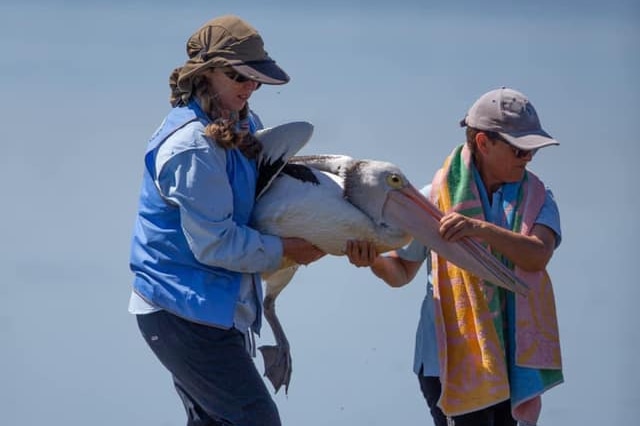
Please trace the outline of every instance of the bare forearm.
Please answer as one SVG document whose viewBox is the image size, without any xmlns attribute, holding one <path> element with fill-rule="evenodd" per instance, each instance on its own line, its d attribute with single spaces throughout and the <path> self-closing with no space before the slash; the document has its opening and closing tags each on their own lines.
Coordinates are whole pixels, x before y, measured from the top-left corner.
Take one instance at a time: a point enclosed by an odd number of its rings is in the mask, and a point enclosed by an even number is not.
<svg viewBox="0 0 640 426">
<path fill-rule="evenodd" d="M 422 262 L 415 262 L 406 260 L 397 256 L 396 252 L 391 252 L 387 255 L 383 256 L 377 252 L 374 244 L 370 242 L 352 240 L 347 242 L 345 254 L 348 256 L 350 262 L 357 267 L 369 267 L 373 273 L 391 287 L 400 287 L 411 281 L 415 276 Z"/>
<path fill-rule="evenodd" d="M 391 287 L 400 287 L 410 282 L 413 277 L 409 277 L 407 271 L 397 257 L 378 256 L 370 268 L 373 273 Z"/>
<path fill-rule="evenodd" d="M 454 212 L 446 215 L 440 220 L 440 235 L 447 241 L 457 241 L 465 237 L 476 237 L 487 243 L 495 250 L 501 253 L 522 269 L 529 271 L 538 271 L 544 269 L 549 261 L 555 248 L 555 233 L 544 225 L 534 224 L 529 236 L 511 231 L 485 221 L 464 216 L 458 213 Z"/>
<path fill-rule="evenodd" d="M 516 265 L 521 268 L 528 271 L 536 271 L 544 269 L 548 263 L 553 253 L 554 241 L 550 240 L 547 244 L 539 235 L 531 235 L 529 236 L 513 232 L 488 222 L 478 221 L 476 229 L 476 236 L 483 240 L 495 250 L 501 253 L 509 259 Z"/>
</svg>

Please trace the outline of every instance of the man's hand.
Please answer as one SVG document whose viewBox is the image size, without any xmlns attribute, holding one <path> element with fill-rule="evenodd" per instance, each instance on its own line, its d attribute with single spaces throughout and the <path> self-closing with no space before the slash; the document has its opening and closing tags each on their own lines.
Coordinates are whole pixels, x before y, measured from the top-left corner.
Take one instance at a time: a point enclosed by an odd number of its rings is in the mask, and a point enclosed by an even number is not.
<svg viewBox="0 0 640 426">
<path fill-rule="evenodd" d="M 370 267 L 375 261 L 379 254 L 378 253 L 373 243 L 367 241 L 349 240 L 347 242 L 345 254 L 346 254 L 352 264 L 358 267 Z"/>
<path fill-rule="evenodd" d="M 443 239 L 447 241 L 454 242 L 459 240 L 464 237 L 471 237 L 478 236 L 478 232 L 482 228 L 483 222 L 460 214 L 456 212 L 452 212 L 447 214 L 440 219 L 440 225 L 439 232 Z"/>
</svg>

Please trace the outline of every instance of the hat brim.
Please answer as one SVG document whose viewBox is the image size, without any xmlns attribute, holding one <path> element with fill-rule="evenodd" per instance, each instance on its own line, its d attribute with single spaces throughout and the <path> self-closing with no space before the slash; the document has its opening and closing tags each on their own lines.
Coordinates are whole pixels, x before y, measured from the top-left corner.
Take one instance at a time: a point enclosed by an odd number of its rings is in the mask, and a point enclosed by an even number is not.
<svg viewBox="0 0 640 426">
<path fill-rule="evenodd" d="M 538 132 L 522 134 L 512 133 L 498 132 L 507 142 L 516 147 L 523 150 L 532 150 L 541 148 L 552 145 L 559 145 L 559 143 L 548 134 L 542 130 Z"/>
<path fill-rule="evenodd" d="M 253 80 L 264 84 L 273 85 L 281 85 L 289 82 L 290 78 L 285 71 L 276 64 L 275 61 L 254 61 L 252 62 L 245 62 L 236 64 L 230 63 L 230 66 L 239 73 Z"/>
</svg>

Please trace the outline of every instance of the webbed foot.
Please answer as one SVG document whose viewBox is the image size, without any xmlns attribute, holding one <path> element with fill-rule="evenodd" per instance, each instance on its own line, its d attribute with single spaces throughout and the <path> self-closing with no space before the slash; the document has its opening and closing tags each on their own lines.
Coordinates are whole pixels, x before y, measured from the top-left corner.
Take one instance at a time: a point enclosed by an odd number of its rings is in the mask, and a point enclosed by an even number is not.
<svg viewBox="0 0 640 426">
<path fill-rule="evenodd" d="M 265 368 L 264 376 L 267 377 L 274 387 L 276 394 L 284 384 L 285 387 L 285 394 L 288 393 L 288 388 L 290 381 L 292 370 L 292 360 L 289 350 L 279 346 L 269 346 L 265 345 L 258 348 L 262 354 Z"/>
</svg>

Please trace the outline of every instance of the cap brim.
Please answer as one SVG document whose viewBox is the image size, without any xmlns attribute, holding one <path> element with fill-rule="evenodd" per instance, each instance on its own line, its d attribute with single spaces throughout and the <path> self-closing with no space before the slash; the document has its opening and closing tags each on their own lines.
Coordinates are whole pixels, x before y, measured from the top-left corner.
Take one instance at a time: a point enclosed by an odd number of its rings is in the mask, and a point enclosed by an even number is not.
<svg viewBox="0 0 640 426">
<path fill-rule="evenodd" d="M 253 80 L 264 84 L 273 85 L 281 85 L 287 83 L 290 79 L 286 72 L 275 63 L 275 61 L 256 61 L 254 62 L 246 62 L 239 64 L 230 64 L 231 67 L 241 74 Z"/>
<path fill-rule="evenodd" d="M 552 145 L 559 145 L 559 143 L 548 134 L 542 130 L 534 133 L 520 134 L 498 132 L 505 140 L 515 147 L 525 150 L 532 150 L 541 148 Z"/>
</svg>

